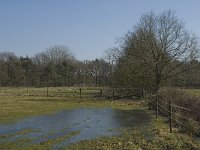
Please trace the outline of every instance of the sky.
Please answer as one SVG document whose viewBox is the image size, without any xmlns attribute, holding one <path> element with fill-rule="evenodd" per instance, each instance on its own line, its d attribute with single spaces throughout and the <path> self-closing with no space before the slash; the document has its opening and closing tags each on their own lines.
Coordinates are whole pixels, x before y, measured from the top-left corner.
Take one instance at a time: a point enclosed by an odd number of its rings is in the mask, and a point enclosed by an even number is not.
<svg viewBox="0 0 200 150">
<path fill-rule="evenodd" d="M 25 56 L 27 55 L 31 57 L 38 53 L 43 51 L 47 48 L 56 45 L 66 46 L 70 49 L 77 59 L 82 60 L 88 59 L 90 60 L 101 57 L 106 49 L 119 46 L 119 39 L 138 22 L 142 14 L 152 11 L 159 13 L 165 10 L 174 10 L 177 16 L 184 21 L 187 29 L 195 33 L 200 37 L 200 0 L 0 0 L 0 52 L 8 51 L 13 52 L 18 56 Z"/>
</svg>

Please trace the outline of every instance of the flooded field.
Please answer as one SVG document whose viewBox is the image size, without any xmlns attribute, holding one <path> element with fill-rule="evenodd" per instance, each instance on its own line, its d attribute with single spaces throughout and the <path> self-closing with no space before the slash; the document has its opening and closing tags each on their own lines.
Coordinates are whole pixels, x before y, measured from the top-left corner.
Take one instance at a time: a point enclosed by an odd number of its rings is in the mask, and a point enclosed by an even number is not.
<svg viewBox="0 0 200 150">
<path fill-rule="evenodd" d="M 144 110 L 123 110 L 108 108 L 76 108 L 49 114 L 31 117 L 25 119 L 19 120 L 15 123 L 5 124 L 0 125 L 0 144 L 4 143 L 10 143 L 19 141 L 23 141 L 20 146 L 23 147 L 31 145 L 44 144 L 48 142 L 53 142 L 53 148 L 57 149 L 58 148 L 66 147 L 70 144 L 78 142 L 82 140 L 88 140 L 104 136 L 120 135 L 121 129 L 125 129 L 130 127 L 141 128 L 145 131 L 144 128 L 151 120 L 151 115 Z"/>
</svg>

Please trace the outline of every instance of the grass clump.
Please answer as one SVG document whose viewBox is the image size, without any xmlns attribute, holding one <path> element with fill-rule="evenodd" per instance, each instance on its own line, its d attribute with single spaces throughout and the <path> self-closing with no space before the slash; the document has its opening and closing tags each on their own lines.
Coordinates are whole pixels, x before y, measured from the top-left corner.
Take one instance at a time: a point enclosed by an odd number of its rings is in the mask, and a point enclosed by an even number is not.
<svg viewBox="0 0 200 150">
<path fill-rule="evenodd" d="M 71 132 L 63 136 L 58 137 L 50 140 L 47 140 L 47 141 L 36 144 L 31 144 L 32 140 L 26 139 L 22 139 L 12 142 L 5 142 L 0 144 L 0 149 L 3 150 L 9 150 L 7 149 L 15 150 L 13 149 L 18 150 L 49 150 L 53 148 L 54 144 L 61 142 L 70 138 L 73 136 L 74 136 L 80 133 L 80 131 L 73 131 L 75 132 Z"/>
</svg>

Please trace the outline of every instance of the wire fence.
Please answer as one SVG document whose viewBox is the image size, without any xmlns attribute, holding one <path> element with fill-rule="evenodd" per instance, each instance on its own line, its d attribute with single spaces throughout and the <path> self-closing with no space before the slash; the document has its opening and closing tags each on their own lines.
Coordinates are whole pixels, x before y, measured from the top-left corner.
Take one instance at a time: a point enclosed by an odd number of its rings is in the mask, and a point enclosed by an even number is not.
<svg viewBox="0 0 200 150">
<path fill-rule="evenodd" d="M 76 97 L 94 95 L 98 95 L 102 94 L 103 88 L 101 87 L 64 87 L 42 87 L 38 88 L 34 87 L 8 87 L 4 88 L 0 87 L 0 95 L 11 96 L 23 96 L 48 97 Z"/>
<path fill-rule="evenodd" d="M 172 132 L 172 127 L 177 127 L 183 130 L 191 133 L 192 132 L 197 132 L 194 130 L 199 130 L 200 132 L 200 120 L 198 120 L 198 117 L 200 117 L 200 111 L 188 108 L 187 108 L 173 104 L 170 100 L 168 101 L 166 101 L 157 97 L 158 96 L 149 93 L 145 93 L 144 98 L 148 101 L 150 108 L 150 109 L 154 109 L 156 113 L 156 118 L 160 115 L 164 116 L 168 118 L 170 132 Z"/>
<path fill-rule="evenodd" d="M 124 97 L 130 98 L 139 97 L 143 95 L 143 91 L 142 90 L 138 88 L 128 87 L 42 87 L 38 88 L 34 87 L 0 87 L 0 95 L 11 96 L 29 96 L 48 97 L 91 97 L 91 96 L 95 97 L 99 97 L 114 98 L 112 97 L 119 98 L 126 98 Z"/>
</svg>

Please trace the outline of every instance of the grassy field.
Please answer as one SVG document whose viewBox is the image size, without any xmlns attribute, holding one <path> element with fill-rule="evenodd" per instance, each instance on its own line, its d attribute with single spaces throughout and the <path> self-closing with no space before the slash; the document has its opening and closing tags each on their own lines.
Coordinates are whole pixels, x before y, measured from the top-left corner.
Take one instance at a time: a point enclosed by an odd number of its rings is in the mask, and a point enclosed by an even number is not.
<svg viewBox="0 0 200 150">
<path fill-rule="evenodd" d="M 181 90 L 185 91 L 190 94 L 194 96 L 200 96 L 200 89 L 183 89 Z"/>
<path fill-rule="evenodd" d="M 18 119 L 23 118 L 29 116 L 36 115 L 53 112 L 58 110 L 67 109 L 78 107 L 104 107 L 106 106 L 114 108 L 127 109 L 133 109 L 139 105 L 142 107 L 141 103 L 136 103 L 130 100 L 126 100 L 126 102 L 119 100 L 117 101 L 112 99 L 108 100 L 98 98 L 94 98 L 89 94 L 98 93 L 100 88 L 82 88 L 81 96 L 80 98 L 79 88 L 73 88 L 75 87 L 69 88 L 60 87 L 58 88 L 49 88 L 49 95 L 47 98 L 46 92 L 47 88 L 28 88 L 28 95 L 26 88 L 7 88 L 6 93 L 4 88 L 0 88 L 0 123 L 4 123 L 14 121 Z"/>
<path fill-rule="evenodd" d="M 88 93 L 84 95 L 84 90 L 81 97 L 78 92 L 79 88 L 62 88 L 50 88 L 49 92 L 49 96 L 46 96 L 47 88 L 28 88 L 28 93 L 26 88 L 14 88 L 6 89 L 6 93 L 4 88 L 0 88 L 0 123 L 4 123 L 13 122 L 19 119 L 31 116 L 54 112 L 59 110 L 68 109 L 79 107 L 111 107 L 117 109 L 126 109 L 130 110 L 135 109 L 141 109 L 149 111 L 146 106 L 144 101 L 123 100 L 121 99 L 117 100 L 111 99 L 94 98 L 91 96 L 86 95 L 90 93 L 98 92 L 99 88 L 94 89 L 88 88 Z M 168 149 L 172 148 L 177 149 L 200 149 L 199 143 L 195 142 L 192 137 L 179 133 L 177 129 L 174 129 L 174 132 L 170 134 L 169 131 L 168 126 L 161 117 L 158 119 L 153 119 L 151 124 L 148 129 L 149 133 L 154 136 L 149 139 L 144 136 L 142 132 L 134 129 L 124 130 L 124 134 L 120 136 L 114 137 L 106 137 L 92 140 L 88 141 L 82 141 L 78 143 L 67 148 L 66 149 L 131 149 Z M 79 133 L 73 132 L 63 136 L 38 145 L 34 145 L 24 148 L 27 149 L 51 149 L 52 145 L 58 142 L 71 137 L 71 136 Z M 23 140 L 12 142 L 7 142 L 0 145 L 0 149 L 18 149 L 18 146 L 26 143 L 29 139 L 21 139 Z M 27 132 L 33 132 L 31 131 L 21 131 L 16 134 L 23 134 Z M 1 139 L 5 137 L 0 136 Z"/>
</svg>

